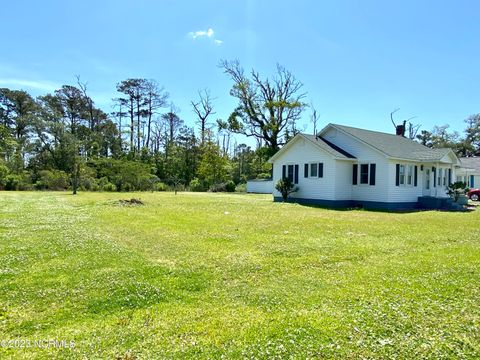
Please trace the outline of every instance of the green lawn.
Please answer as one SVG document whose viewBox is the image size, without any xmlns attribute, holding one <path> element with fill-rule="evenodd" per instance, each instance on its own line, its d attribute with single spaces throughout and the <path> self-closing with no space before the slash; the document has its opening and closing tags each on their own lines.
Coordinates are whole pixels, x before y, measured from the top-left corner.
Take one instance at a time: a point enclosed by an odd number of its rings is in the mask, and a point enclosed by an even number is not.
<svg viewBox="0 0 480 360">
<path fill-rule="evenodd" d="M 480 210 L 468 213 L 425 212 L 403 213 L 372 212 L 359 210 L 339 211 L 271 202 L 271 196 L 226 194 L 166 193 L 121 194 L 115 193 L 30 193 L 0 192 L 0 340 L 58 339 L 76 342 L 74 349 L 0 348 L 0 358 L 160 359 L 165 358 L 365 358 L 480 358 Z M 140 196 L 146 206 L 119 206 L 116 200 Z"/>
</svg>

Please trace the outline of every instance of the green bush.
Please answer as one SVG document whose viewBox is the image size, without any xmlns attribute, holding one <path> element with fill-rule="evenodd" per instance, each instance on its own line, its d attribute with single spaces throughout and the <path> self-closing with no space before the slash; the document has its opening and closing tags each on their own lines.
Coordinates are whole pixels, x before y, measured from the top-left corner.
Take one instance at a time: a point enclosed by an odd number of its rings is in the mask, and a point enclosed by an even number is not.
<svg viewBox="0 0 480 360">
<path fill-rule="evenodd" d="M 105 184 L 104 185 L 104 186 L 100 188 L 102 190 L 100 191 L 113 192 L 117 191 L 116 185 L 109 182 Z"/>
<path fill-rule="evenodd" d="M 9 173 L 9 170 L 7 166 L 1 163 L 0 164 L 0 189 L 4 189 L 7 181 L 7 177 Z"/>
<path fill-rule="evenodd" d="M 219 183 L 211 185 L 208 191 L 213 192 L 225 192 L 226 190 L 225 183 Z"/>
<path fill-rule="evenodd" d="M 39 190 L 64 190 L 68 188 L 69 182 L 69 176 L 65 172 L 57 170 L 43 170 L 39 172 L 39 176 L 37 181 L 35 184 L 35 188 Z"/>
<path fill-rule="evenodd" d="M 99 189 L 100 191 L 113 192 L 117 190 L 115 185 L 109 181 L 107 177 L 103 177 L 99 179 L 98 178 L 97 184 L 98 182 Z"/>
<path fill-rule="evenodd" d="M 79 185 L 81 190 L 90 191 L 97 191 L 101 188 L 100 187 L 96 178 L 96 173 L 95 169 L 93 169 L 87 166 L 85 166 L 81 168 L 80 183 Z"/>
<path fill-rule="evenodd" d="M 14 174 L 10 174 L 6 176 L 5 181 L 5 190 L 19 190 L 19 185 L 21 181 L 21 176 L 19 175 Z"/>
<path fill-rule="evenodd" d="M 236 192 L 241 192 L 245 193 L 247 189 L 247 187 L 246 183 L 240 183 L 242 184 L 238 184 L 235 189 Z"/>
<path fill-rule="evenodd" d="M 10 174 L 5 177 L 5 190 L 32 190 L 33 188 L 31 181 L 31 178 L 29 173 L 25 171 L 21 174 Z"/>
<path fill-rule="evenodd" d="M 275 189 L 281 193 L 284 202 L 285 201 L 286 201 L 289 195 L 294 192 L 298 191 L 298 187 L 295 187 L 295 186 L 292 181 L 288 178 L 283 178 L 276 183 L 275 188 Z"/>
<path fill-rule="evenodd" d="M 197 192 L 207 191 L 204 185 L 198 178 L 193 178 L 189 185 L 190 191 Z"/>
<path fill-rule="evenodd" d="M 234 182 L 231 180 L 230 180 L 225 183 L 225 190 L 228 192 L 235 192 L 236 187 Z"/>
<path fill-rule="evenodd" d="M 98 191 L 100 188 L 98 184 L 96 179 L 91 177 L 87 177 L 85 178 L 81 178 L 80 185 L 80 189 L 87 191 Z"/>
<path fill-rule="evenodd" d="M 152 170 L 150 165 L 134 161 L 120 160 L 106 158 L 92 161 L 88 163 L 88 166 L 96 171 L 97 176 L 101 179 L 105 177 L 110 183 L 113 183 L 118 191 L 143 191 L 154 190 L 154 184 L 160 180 L 154 175 L 152 175 Z M 103 183 L 99 182 L 100 190 Z"/>
<path fill-rule="evenodd" d="M 262 172 L 264 173 L 259 173 L 256 178 L 259 179 L 271 179 L 271 173 L 269 172 Z"/>
<path fill-rule="evenodd" d="M 155 191 L 167 191 L 167 185 L 165 183 L 161 182 L 156 182 L 154 188 L 155 186 Z"/>
</svg>

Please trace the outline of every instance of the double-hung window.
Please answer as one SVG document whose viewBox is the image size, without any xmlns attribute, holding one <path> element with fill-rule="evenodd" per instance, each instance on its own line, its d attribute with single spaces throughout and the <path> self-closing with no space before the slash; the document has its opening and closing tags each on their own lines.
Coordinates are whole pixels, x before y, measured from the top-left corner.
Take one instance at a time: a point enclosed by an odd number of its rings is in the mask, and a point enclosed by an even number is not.
<svg viewBox="0 0 480 360">
<path fill-rule="evenodd" d="M 368 184 L 369 182 L 369 164 L 361 164 L 360 167 L 360 184 Z"/>
<path fill-rule="evenodd" d="M 306 178 L 310 177 L 311 178 L 323 178 L 323 163 L 305 163 L 304 166 L 304 177 Z"/>
<path fill-rule="evenodd" d="M 287 177 L 293 184 L 294 178 L 294 165 L 288 165 Z"/>
<path fill-rule="evenodd" d="M 399 184 L 401 185 L 405 185 L 405 165 L 400 164 L 399 169 Z"/>
<path fill-rule="evenodd" d="M 290 180 L 293 183 L 298 184 L 299 170 L 299 165 L 297 164 L 289 164 L 287 165 L 283 165 L 282 168 L 282 178 L 286 178 Z"/>
<path fill-rule="evenodd" d="M 371 163 L 369 164 L 353 164 L 353 173 L 352 184 L 357 185 L 359 179 L 359 184 L 375 186 L 376 182 L 376 163 Z"/>
<path fill-rule="evenodd" d="M 408 165 L 407 168 L 407 179 L 406 184 L 411 186 L 413 182 L 413 167 L 412 165 Z"/>
</svg>

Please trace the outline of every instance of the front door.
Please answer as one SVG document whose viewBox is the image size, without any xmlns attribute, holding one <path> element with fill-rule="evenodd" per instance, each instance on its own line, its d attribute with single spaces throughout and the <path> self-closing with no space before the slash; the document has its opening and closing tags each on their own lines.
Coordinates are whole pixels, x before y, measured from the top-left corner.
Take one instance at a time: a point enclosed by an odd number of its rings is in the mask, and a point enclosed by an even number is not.
<svg viewBox="0 0 480 360">
<path fill-rule="evenodd" d="M 431 180 L 431 172 L 430 168 L 426 168 L 424 173 L 423 190 L 423 196 L 431 196 L 431 189 L 432 185 Z"/>
</svg>

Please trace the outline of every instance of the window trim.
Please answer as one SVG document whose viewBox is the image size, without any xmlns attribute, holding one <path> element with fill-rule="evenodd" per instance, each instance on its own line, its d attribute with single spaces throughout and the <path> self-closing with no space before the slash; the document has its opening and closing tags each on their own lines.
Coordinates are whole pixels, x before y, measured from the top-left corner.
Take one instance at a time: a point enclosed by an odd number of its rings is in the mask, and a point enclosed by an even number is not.
<svg viewBox="0 0 480 360">
<path fill-rule="evenodd" d="M 360 162 L 354 164 L 354 170 L 356 164 L 356 171 L 357 169 L 356 175 L 356 177 L 354 173 L 354 179 L 356 179 L 356 185 L 352 180 L 352 185 L 355 186 L 376 186 L 377 166 L 376 168 L 377 163 L 375 162 Z M 367 177 L 366 182 L 362 182 L 362 166 L 366 166 L 367 172 Z M 372 174 L 372 164 L 375 165 L 375 184 L 371 184 L 372 180 L 371 176 Z"/>
<path fill-rule="evenodd" d="M 406 181 L 405 186 L 410 187 L 412 187 L 414 184 L 414 166 L 410 164 L 409 164 L 407 165 L 406 166 Z"/>
<path fill-rule="evenodd" d="M 309 167 L 310 177 L 313 178 L 319 178 L 318 165 L 318 163 L 316 162 L 310 162 L 308 163 Z M 316 176 L 312 175 L 312 166 L 315 166 Z"/>
<path fill-rule="evenodd" d="M 282 164 L 282 179 L 285 178 L 289 178 L 289 167 L 292 166 L 293 168 L 293 170 L 291 182 L 296 185 L 299 183 L 300 173 L 300 167 L 298 163 L 291 162 L 287 162 L 287 163 Z M 285 166 L 285 177 L 283 177 L 283 166 Z M 297 170 L 296 168 L 297 166 Z"/>
<path fill-rule="evenodd" d="M 399 164 L 399 186 L 404 187 L 406 186 L 406 165 L 404 164 Z"/>
<path fill-rule="evenodd" d="M 360 163 L 359 170 L 359 184 L 362 185 L 369 185 L 370 183 L 370 163 Z M 362 168 L 364 168 L 365 166 L 367 170 L 366 173 L 366 178 L 365 183 L 363 180 L 362 175 L 364 175 L 365 173 L 362 172 Z"/>
<path fill-rule="evenodd" d="M 417 165 L 410 163 L 397 163 L 398 169 L 398 185 L 396 181 L 396 186 L 401 187 L 417 187 L 418 185 L 418 165 Z M 415 177 L 415 169 L 417 166 L 417 177 Z M 415 179 L 417 179 L 417 185 L 415 185 Z M 403 175 L 402 172 L 402 168 L 403 170 Z"/>
</svg>

